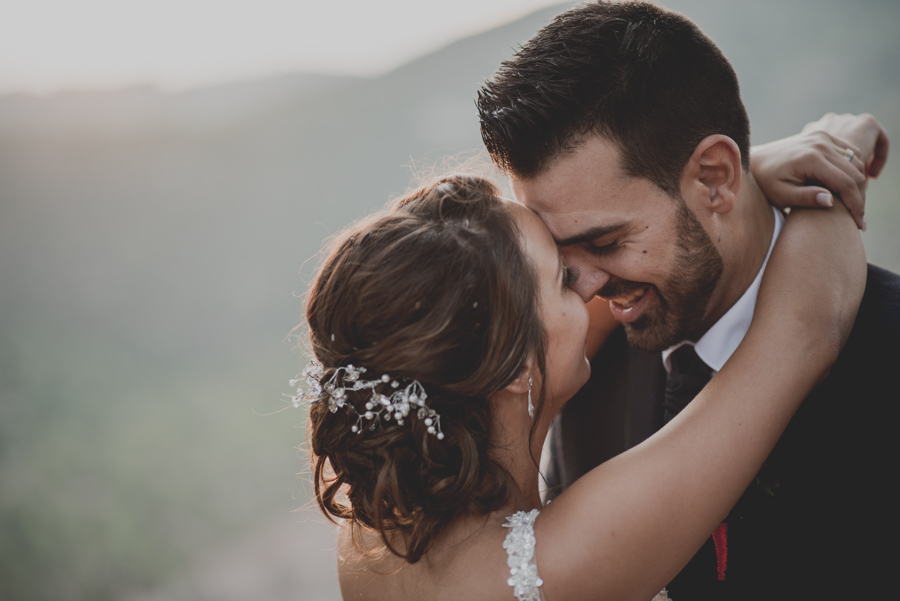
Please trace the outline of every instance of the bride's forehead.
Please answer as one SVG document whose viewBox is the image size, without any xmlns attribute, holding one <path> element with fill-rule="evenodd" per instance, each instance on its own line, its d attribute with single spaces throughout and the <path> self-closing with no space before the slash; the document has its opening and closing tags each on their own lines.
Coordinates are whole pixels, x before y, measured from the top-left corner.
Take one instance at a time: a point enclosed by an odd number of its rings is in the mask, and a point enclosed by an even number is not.
<svg viewBox="0 0 900 601">
<path fill-rule="evenodd" d="M 555 244 L 549 230 L 537 214 L 520 203 L 510 202 L 510 210 L 522 229 L 523 234 L 536 239 L 545 244 L 549 244 L 555 248 Z"/>
<path fill-rule="evenodd" d="M 537 215 L 522 205 L 515 203 L 510 203 L 510 210 L 519 228 L 522 249 L 540 273 L 549 270 L 555 274 L 559 257 L 559 251 L 548 229 Z"/>
<path fill-rule="evenodd" d="M 543 225 L 538 216 L 532 211 L 514 199 L 504 199 L 504 205 L 511 215 L 522 224 L 529 224 L 530 227 L 535 227 L 534 221 L 536 220 L 539 227 Z"/>
</svg>

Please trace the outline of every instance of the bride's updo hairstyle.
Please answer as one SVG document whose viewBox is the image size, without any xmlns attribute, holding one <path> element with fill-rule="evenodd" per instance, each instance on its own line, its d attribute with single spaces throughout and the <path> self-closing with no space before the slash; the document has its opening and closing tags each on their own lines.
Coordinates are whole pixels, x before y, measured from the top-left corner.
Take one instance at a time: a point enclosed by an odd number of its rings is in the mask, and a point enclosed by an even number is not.
<svg viewBox="0 0 900 601">
<path fill-rule="evenodd" d="M 425 420 L 412 413 L 399 425 L 396 420 L 381 421 L 374 427 L 355 428 L 373 391 L 346 391 L 345 401 L 354 406 L 331 411 L 326 401 L 310 404 L 310 437 L 317 503 L 328 517 L 346 519 L 352 528 L 367 527 L 379 532 L 387 548 L 410 563 L 417 562 L 443 528 L 462 515 L 484 515 L 505 505 L 514 489 L 513 479 L 490 454 L 491 410 L 488 397 L 514 382 L 531 356 L 542 374 L 544 369 L 545 335 L 540 317 L 536 273 L 520 247 L 518 226 L 490 182 L 471 176 L 455 175 L 421 188 L 396 202 L 391 208 L 349 227 L 334 238 L 308 295 L 307 318 L 312 352 L 323 367 L 323 386 L 339 367 L 364 366 L 366 378 L 377 379 L 386 374 L 405 385 L 416 379 L 427 393 L 427 406 L 439 414 L 443 439 L 429 432 Z M 536 390 L 538 412 L 544 395 Z"/>
</svg>

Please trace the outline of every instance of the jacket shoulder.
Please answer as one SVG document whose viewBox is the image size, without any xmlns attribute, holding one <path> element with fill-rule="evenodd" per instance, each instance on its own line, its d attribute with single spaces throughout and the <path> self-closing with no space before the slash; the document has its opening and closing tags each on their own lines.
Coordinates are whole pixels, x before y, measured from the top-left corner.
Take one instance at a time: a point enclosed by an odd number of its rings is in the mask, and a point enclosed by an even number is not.
<svg viewBox="0 0 900 601">
<path fill-rule="evenodd" d="M 874 265 L 869 264 L 866 287 L 854 327 L 845 349 L 855 350 L 867 354 L 865 347 L 872 347 L 867 350 L 900 357 L 900 275 Z"/>
</svg>

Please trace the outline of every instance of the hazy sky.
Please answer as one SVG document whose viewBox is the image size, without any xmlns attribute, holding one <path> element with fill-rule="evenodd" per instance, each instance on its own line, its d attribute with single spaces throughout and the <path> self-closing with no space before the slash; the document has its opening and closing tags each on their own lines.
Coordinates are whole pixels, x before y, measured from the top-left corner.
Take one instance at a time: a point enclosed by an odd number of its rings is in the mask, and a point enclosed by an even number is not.
<svg viewBox="0 0 900 601">
<path fill-rule="evenodd" d="M 241 78 L 304 71 L 368 74 L 383 72 L 467 34 L 479 32 L 556 2 L 552 0 L 455 0 L 451 2 L 422 0 L 80 0 L 7 0 L 0 11 L 0 93 L 19 91 L 46 93 L 68 88 L 107 88 L 149 83 L 176 89 Z"/>
</svg>

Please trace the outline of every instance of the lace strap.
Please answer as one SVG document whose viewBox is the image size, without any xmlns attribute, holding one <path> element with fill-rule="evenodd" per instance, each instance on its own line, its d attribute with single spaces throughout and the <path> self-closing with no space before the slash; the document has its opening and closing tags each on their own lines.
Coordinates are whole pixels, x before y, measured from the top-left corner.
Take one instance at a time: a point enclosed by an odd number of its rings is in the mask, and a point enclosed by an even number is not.
<svg viewBox="0 0 900 601">
<path fill-rule="evenodd" d="M 543 601 L 544 597 L 540 588 L 543 582 L 538 573 L 534 558 L 535 540 L 533 525 L 539 513 L 539 509 L 533 509 L 528 512 L 520 511 L 508 517 L 503 527 L 511 528 L 504 541 L 503 546 L 507 550 L 508 559 L 507 563 L 510 569 L 510 576 L 506 582 L 514 588 L 514 593 L 518 601 Z"/>
</svg>

